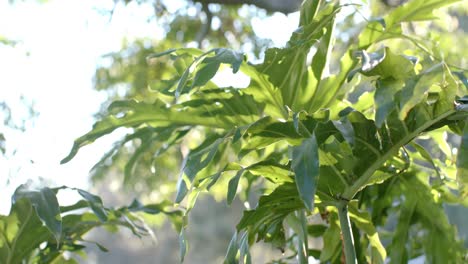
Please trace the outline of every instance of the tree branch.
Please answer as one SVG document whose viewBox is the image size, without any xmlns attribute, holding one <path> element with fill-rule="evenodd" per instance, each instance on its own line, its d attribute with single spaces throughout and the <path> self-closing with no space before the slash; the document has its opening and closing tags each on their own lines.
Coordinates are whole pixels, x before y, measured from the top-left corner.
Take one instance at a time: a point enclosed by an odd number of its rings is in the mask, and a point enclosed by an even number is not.
<svg viewBox="0 0 468 264">
<path fill-rule="evenodd" d="M 196 37 L 196 41 L 198 44 L 198 48 L 202 48 L 202 43 L 203 41 L 210 31 L 212 22 L 213 15 L 212 15 L 211 11 L 210 11 L 207 3 L 202 3 L 202 11 L 204 12 L 206 16 L 206 20 L 203 24 L 200 30 L 197 34 Z"/>
<path fill-rule="evenodd" d="M 207 4 L 214 3 L 212 4 L 232 5 L 236 5 L 249 4 L 264 9 L 269 12 L 280 12 L 286 14 L 292 13 L 298 11 L 303 0 L 191 0 L 194 2 L 198 2 L 203 4 Z"/>
</svg>

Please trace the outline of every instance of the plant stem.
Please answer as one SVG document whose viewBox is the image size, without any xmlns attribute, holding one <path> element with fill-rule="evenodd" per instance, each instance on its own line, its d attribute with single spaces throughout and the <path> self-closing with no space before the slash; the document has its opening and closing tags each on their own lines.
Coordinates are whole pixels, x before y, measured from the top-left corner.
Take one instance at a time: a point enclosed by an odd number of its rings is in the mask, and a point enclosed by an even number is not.
<svg viewBox="0 0 468 264">
<path fill-rule="evenodd" d="M 356 254 L 355 251 L 354 242 L 351 225 L 348 212 L 348 203 L 346 200 L 342 200 L 337 203 L 339 221 L 340 221 L 342 236 L 342 240 L 344 248 L 344 252 L 346 261 L 346 264 L 357 264 Z"/>
</svg>

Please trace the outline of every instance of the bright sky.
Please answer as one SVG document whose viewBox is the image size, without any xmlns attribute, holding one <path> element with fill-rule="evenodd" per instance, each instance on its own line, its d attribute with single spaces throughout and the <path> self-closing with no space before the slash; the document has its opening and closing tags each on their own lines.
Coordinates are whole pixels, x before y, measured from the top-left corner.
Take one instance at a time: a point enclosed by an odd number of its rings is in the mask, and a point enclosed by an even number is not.
<svg viewBox="0 0 468 264">
<path fill-rule="evenodd" d="M 0 214 L 8 214 L 10 206 L 10 198 L 16 187 L 30 179 L 37 181 L 41 177 L 55 186 L 66 185 L 72 187 L 88 189 L 88 172 L 119 135 L 108 137 L 80 150 L 79 154 L 70 162 L 60 166 L 59 161 L 66 156 L 72 145 L 74 139 L 89 131 L 94 121 L 93 116 L 107 96 L 94 90 L 92 80 L 95 68 L 102 55 L 120 49 L 123 38 L 161 36 L 162 30 L 153 22 L 148 24 L 146 20 L 153 10 L 147 6 L 130 5 L 125 7 L 118 6 L 109 22 L 109 16 L 98 11 L 113 9 L 113 0 L 97 1 L 72 0 L 68 1 L 51 0 L 44 4 L 38 4 L 34 1 L 18 2 L 11 6 L 7 0 L 0 0 L 0 35 L 21 42 L 15 47 L 0 46 L 0 101 L 6 101 L 15 114 L 25 112 L 25 106 L 19 103 L 20 96 L 24 95 L 28 101 L 34 101 L 34 108 L 39 114 L 34 123 L 29 123 L 26 132 L 6 130 L 0 125 L 0 131 L 5 134 L 8 152 L 6 157 L 0 156 Z M 289 18 L 280 14 L 266 20 L 255 20 L 257 32 L 261 37 L 272 37 L 276 45 L 283 45 L 297 25 L 298 15 L 294 14 Z M 184 0 L 174 0 L 169 8 L 174 10 L 183 6 Z M 74 197 L 60 197 L 60 202 L 70 202 Z M 271 32 L 272 23 L 274 23 L 275 32 Z"/>
</svg>

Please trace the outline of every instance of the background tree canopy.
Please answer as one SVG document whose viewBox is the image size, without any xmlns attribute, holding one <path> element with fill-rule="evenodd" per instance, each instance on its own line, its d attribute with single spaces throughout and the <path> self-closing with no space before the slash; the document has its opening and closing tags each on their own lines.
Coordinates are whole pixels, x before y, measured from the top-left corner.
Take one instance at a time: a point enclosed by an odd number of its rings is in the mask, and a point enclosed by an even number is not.
<svg viewBox="0 0 468 264">
<path fill-rule="evenodd" d="M 54 261 L 64 251 L 81 251 L 81 243 L 60 243 L 61 236 L 81 238 L 94 224 L 76 230 L 70 227 L 90 221 L 96 225 L 122 226 L 139 235 L 152 233 L 138 220 L 165 226 L 161 219 L 169 219 L 177 233 L 181 259 L 189 263 L 252 263 L 307 263 L 307 259 L 330 263 L 405 263 L 413 259 L 434 263 L 462 263 L 467 257 L 466 224 L 452 225 L 457 222 L 456 213 L 466 214 L 468 186 L 467 65 L 465 49 L 468 9 L 457 1 L 368 1 L 278 1 L 171 1 L 115 1 L 115 8 L 103 13 L 111 18 L 116 8 L 136 4 L 154 9 L 148 21 L 164 29 L 159 36 L 124 40 L 121 51 L 107 54 L 96 70 L 94 83 L 97 90 L 107 92 L 108 100 L 96 115 L 97 122 L 89 132 L 77 139 L 70 153 L 62 162 L 69 162 L 81 148 L 119 129 L 128 133 L 110 149 L 92 169 L 92 179 L 104 200 L 124 200 L 128 207 L 108 208 L 100 197 L 77 188 L 81 201 L 71 207 L 59 207 L 55 195 L 66 187 L 31 191 L 22 185 L 15 193 L 13 212 L 1 219 L 6 221 L 26 215 L 29 207 L 38 211 L 33 222 L 20 222 L 31 229 L 43 222 L 47 228 L 40 229 L 48 242 L 31 261 Z M 276 12 L 289 14 L 299 25 L 287 42 L 276 48 L 272 40 L 259 37 L 254 24 L 271 16 L 278 16 Z M 91 213 L 61 219 L 59 224 L 49 216 L 87 207 Z M 200 253 L 210 231 L 220 251 L 211 255 Z M 212 203 L 208 196 L 233 206 L 228 209 Z M 161 261 L 174 262 L 176 258 L 160 253 Z M 118 185 L 116 193 L 105 191 L 110 183 Z M 10 261 L 23 258 L 4 250 Z M 2 231 L 16 237 L 21 236 L 4 227 Z M 46 203 L 35 202 L 35 197 L 45 197 Z M 132 203 L 121 197 L 136 197 Z M 47 215 L 39 209 L 50 207 Z M 227 230 L 215 224 L 226 223 Z"/>
</svg>

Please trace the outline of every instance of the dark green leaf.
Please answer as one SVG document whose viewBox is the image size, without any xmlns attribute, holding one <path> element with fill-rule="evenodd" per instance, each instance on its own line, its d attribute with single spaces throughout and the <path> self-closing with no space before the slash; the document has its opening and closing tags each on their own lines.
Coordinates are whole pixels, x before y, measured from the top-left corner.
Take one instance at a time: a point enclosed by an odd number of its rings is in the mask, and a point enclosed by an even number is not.
<svg viewBox="0 0 468 264">
<path fill-rule="evenodd" d="M 185 178 L 186 175 L 188 183 L 192 183 L 196 176 L 198 172 L 205 168 L 211 161 L 214 157 L 218 150 L 219 145 L 225 140 L 222 138 L 213 138 L 208 140 L 207 140 L 201 145 L 195 149 L 191 151 L 187 157 L 184 161 L 183 172 L 180 176 L 177 184 L 177 188 L 176 203 L 180 203 L 186 195 L 188 190 Z"/>
<path fill-rule="evenodd" d="M 99 218 L 102 222 L 106 222 L 108 218 L 107 219 L 107 215 L 106 208 L 104 208 L 102 201 L 100 197 L 83 190 L 79 189 L 77 189 L 78 193 L 84 198 L 88 201 L 90 206 L 93 211 Z"/>
<path fill-rule="evenodd" d="M 240 169 L 236 174 L 229 182 L 228 186 L 227 201 L 228 204 L 231 204 L 236 195 L 239 182 L 239 181 L 245 170 L 244 169 Z"/>
<path fill-rule="evenodd" d="M 205 85 L 206 83 L 214 77 L 218 70 L 221 64 L 213 62 L 212 63 L 208 63 L 204 65 L 203 65 L 201 69 L 197 71 L 196 75 L 195 75 L 192 87 L 201 86 Z"/>
<path fill-rule="evenodd" d="M 299 197 L 297 187 L 292 183 L 286 183 L 281 185 L 268 195 L 260 197 L 257 209 L 245 211 L 242 218 L 237 226 L 237 231 L 247 230 L 250 236 L 249 241 L 267 240 L 269 238 L 276 238 L 276 242 L 284 241 L 284 231 L 282 227 L 283 221 L 287 215 L 299 209 L 304 208 L 304 204 Z M 283 248 L 285 245 L 278 245 L 276 246 Z"/>
<path fill-rule="evenodd" d="M 312 137 L 304 140 L 301 145 L 292 148 L 292 170 L 294 171 L 296 184 L 301 198 L 303 200 L 304 204 L 309 211 L 312 211 L 314 207 L 314 199 L 316 188 L 316 180 L 320 173 L 319 168 L 319 161 L 317 140 L 314 134 Z"/>
<path fill-rule="evenodd" d="M 41 220 L 54 236 L 58 244 L 61 238 L 62 228 L 62 224 L 59 205 L 57 200 L 56 195 L 52 190 L 46 187 L 38 190 L 33 190 L 30 186 L 22 184 L 18 187 L 15 192 L 12 198 L 13 203 L 23 198 L 28 199 L 34 207 L 37 214 Z"/>
<path fill-rule="evenodd" d="M 374 95 L 374 99 L 376 107 L 375 119 L 377 127 L 381 128 L 384 122 L 387 118 L 390 113 L 395 109 L 395 100 L 393 99 L 397 92 L 401 90 L 404 84 L 403 82 L 399 80 L 389 79 L 377 80 L 377 87 Z"/>
<path fill-rule="evenodd" d="M 207 57 L 203 62 L 208 64 L 212 63 L 219 64 L 221 63 L 226 64 L 230 64 L 233 71 L 233 73 L 235 73 L 239 71 L 240 67 L 243 62 L 244 58 L 244 54 L 240 52 L 237 52 L 229 49 L 221 48 L 217 48 L 219 49 L 215 49 L 215 56 Z"/>
<path fill-rule="evenodd" d="M 307 230 L 309 236 L 316 237 L 320 237 L 323 235 L 327 228 L 327 226 L 323 225 L 316 224 L 312 225 L 308 225 Z"/>
</svg>

